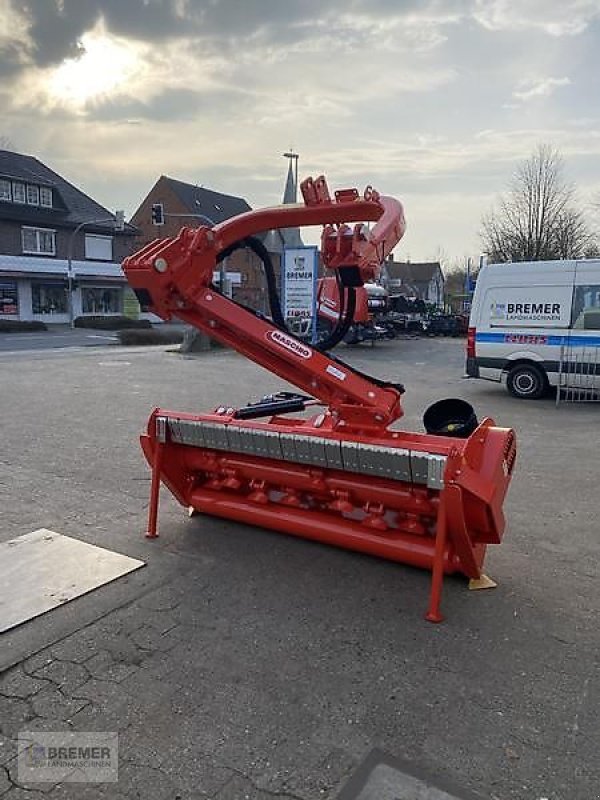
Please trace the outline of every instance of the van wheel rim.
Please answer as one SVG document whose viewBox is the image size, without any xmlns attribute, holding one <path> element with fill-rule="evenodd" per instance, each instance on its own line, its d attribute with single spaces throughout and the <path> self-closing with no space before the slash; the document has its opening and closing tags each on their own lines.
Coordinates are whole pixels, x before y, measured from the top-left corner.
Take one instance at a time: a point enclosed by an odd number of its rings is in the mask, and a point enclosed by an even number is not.
<svg viewBox="0 0 600 800">
<path fill-rule="evenodd" d="M 534 392 L 536 388 L 536 382 L 534 376 L 528 373 L 523 373 L 516 376 L 514 382 L 517 389 L 521 394 L 530 394 Z"/>
</svg>

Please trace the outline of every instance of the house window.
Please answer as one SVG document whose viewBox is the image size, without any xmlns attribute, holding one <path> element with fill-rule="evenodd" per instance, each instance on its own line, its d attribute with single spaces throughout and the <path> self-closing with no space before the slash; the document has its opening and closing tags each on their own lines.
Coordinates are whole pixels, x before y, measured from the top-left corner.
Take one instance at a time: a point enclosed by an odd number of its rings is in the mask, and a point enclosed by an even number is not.
<svg viewBox="0 0 600 800">
<path fill-rule="evenodd" d="M 40 187 L 40 206 L 51 208 L 53 204 L 52 203 L 52 189 L 48 187 Z"/>
<path fill-rule="evenodd" d="M 83 287 L 81 291 L 82 297 L 82 309 L 84 314 L 101 314 L 120 313 L 122 309 L 122 293 L 121 288 Z"/>
<path fill-rule="evenodd" d="M 113 254 L 112 251 L 112 237 L 92 234 L 85 234 L 85 258 L 95 260 L 112 261 Z"/>
<path fill-rule="evenodd" d="M 17 203 L 25 203 L 26 201 L 25 184 L 18 182 L 13 182 L 12 187 L 13 202 Z"/>
<path fill-rule="evenodd" d="M 55 231 L 52 230 L 22 227 L 22 245 L 23 253 L 34 254 L 55 255 Z"/>
<path fill-rule="evenodd" d="M 14 281 L 9 281 L 5 282 L 0 282 L 0 315 L 18 315 L 18 292 L 17 283 Z"/>
<path fill-rule="evenodd" d="M 39 187 L 34 185 L 30 185 L 28 184 L 26 188 L 27 200 L 27 204 L 34 205 L 39 205 Z"/>
<path fill-rule="evenodd" d="M 6 180 L 0 180 L 0 200 L 9 201 L 11 200 L 11 186 L 10 181 Z"/>
<path fill-rule="evenodd" d="M 64 282 L 32 282 L 32 310 L 34 314 L 42 314 L 46 315 L 55 314 L 66 314 L 68 310 L 67 293 L 67 284 Z"/>
</svg>

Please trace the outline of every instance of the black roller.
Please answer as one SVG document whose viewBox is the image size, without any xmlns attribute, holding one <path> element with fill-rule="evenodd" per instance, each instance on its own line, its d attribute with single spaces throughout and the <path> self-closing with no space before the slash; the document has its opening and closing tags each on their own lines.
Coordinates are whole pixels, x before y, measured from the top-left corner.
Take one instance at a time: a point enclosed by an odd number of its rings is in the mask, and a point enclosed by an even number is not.
<svg viewBox="0 0 600 800">
<path fill-rule="evenodd" d="M 466 401 L 454 398 L 439 400 L 425 411 L 423 418 L 423 423 L 427 433 L 429 434 L 459 438 L 468 438 L 478 426 L 478 421 L 473 407 Z"/>
</svg>

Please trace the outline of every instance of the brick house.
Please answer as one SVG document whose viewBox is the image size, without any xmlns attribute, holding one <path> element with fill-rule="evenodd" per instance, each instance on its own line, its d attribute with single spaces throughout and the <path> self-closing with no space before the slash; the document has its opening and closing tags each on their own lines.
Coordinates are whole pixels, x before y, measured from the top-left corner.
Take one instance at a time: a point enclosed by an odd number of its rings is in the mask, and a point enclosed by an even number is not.
<svg viewBox="0 0 600 800">
<path fill-rule="evenodd" d="M 138 230 L 137 248 L 154 239 L 176 236 L 182 226 L 193 227 L 208 224 L 216 224 L 252 209 L 245 199 L 181 181 L 162 175 L 153 186 L 131 218 L 131 222 Z M 226 259 L 226 272 L 228 280 L 228 288 L 234 300 L 263 312 L 267 312 L 267 295 L 262 263 L 250 250 L 235 252 Z M 265 231 L 257 235 L 266 247 L 274 266 L 275 274 L 279 280 L 282 253 L 286 246 L 298 246 L 301 241 L 297 229 Z M 160 203 L 164 216 L 164 225 L 155 225 L 152 220 L 152 206 Z M 220 275 L 215 273 L 214 280 L 218 283 Z"/>
<path fill-rule="evenodd" d="M 66 323 L 81 315 L 118 314 L 123 312 L 126 282 L 119 263 L 133 248 L 135 229 L 126 223 L 120 231 L 115 230 L 115 215 L 99 204 L 34 157 L 0 149 L 0 318 L 42 321 L 52 323 Z"/>
<path fill-rule="evenodd" d="M 439 262 L 395 262 L 391 255 L 383 265 L 380 278 L 382 285 L 386 288 L 390 295 L 396 295 L 400 294 L 422 300 L 427 303 L 435 305 L 441 309 L 444 305 L 444 295 L 445 279 Z"/>
</svg>

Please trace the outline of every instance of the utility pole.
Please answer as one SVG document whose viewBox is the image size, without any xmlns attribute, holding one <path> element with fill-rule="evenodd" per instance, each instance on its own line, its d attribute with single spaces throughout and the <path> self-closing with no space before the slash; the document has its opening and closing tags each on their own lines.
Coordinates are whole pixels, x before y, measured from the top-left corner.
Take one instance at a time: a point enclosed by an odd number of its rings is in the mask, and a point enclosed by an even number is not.
<svg viewBox="0 0 600 800">
<path fill-rule="evenodd" d="M 110 222 L 114 223 L 114 230 L 118 232 L 123 231 L 125 226 L 124 219 L 124 211 L 117 209 L 115 215 L 107 218 L 93 219 L 85 220 L 79 223 L 69 236 L 67 251 L 67 277 L 69 316 L 70 327 L 74 329 L 74 312 L 73 293 L 74 289 L 73 284 L 74 276 L 72 264 L 73 258 L 73 248 L 75 239 L 77 235 L 86 225 L 95 224 L 102 224 Z"/>
</svg>

